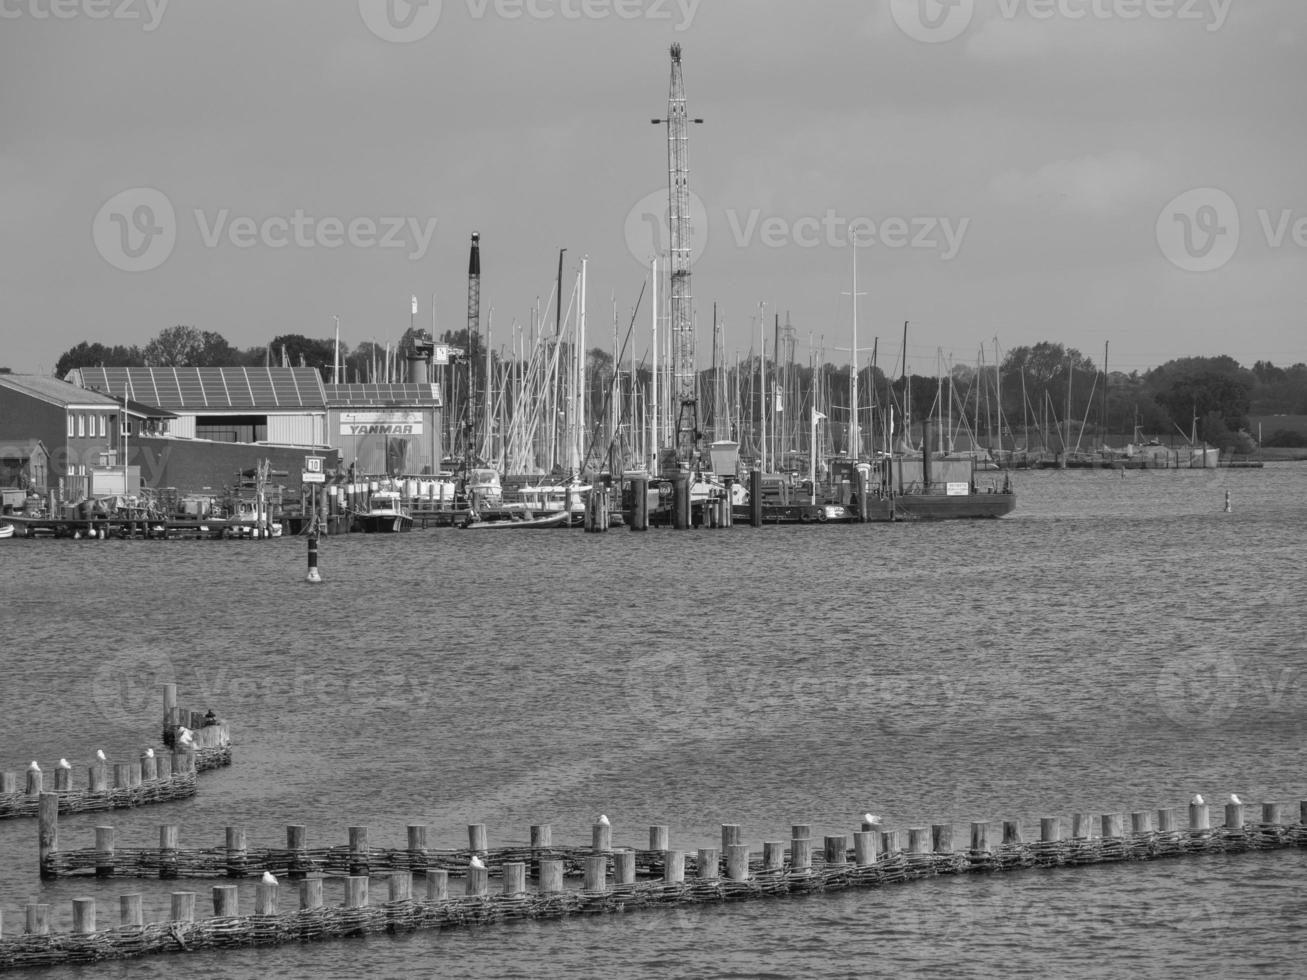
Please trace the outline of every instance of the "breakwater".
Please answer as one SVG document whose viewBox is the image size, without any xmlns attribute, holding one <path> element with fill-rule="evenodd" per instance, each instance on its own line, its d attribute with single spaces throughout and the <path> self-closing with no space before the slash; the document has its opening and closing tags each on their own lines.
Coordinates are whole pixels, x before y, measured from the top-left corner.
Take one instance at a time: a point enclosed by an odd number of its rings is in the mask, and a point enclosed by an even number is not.
<svg viewBox="0 0 1307 980">
<path fill-rule="evenodd" d="M 238 883 L 211 886 L 213 917 L 197 918 L 198 891 L 172 891 L 168 920 L 145 923 L 139 892 L 120 896 L 118 925 L 101 928 L 94 898 L 73 898 L 68 929 L 53 933 L 49 904 L 27 905 L 23 933 L 7 939 L 0 921 L 0 968 L 9 969 L 170 952 L 307 941 L 377 933 L 493 923 L 520 919 L 637 912 L 660 908 L 887 886 L 934 876 L 1062 869 L 1116 862 L 1134 862 L 1307 846 L 1307 801 L 1300 802 L 1296 820 L 1285 822 L 1286 807 L 1273 801 L 1251 806 L 1232 800 L 1214 822 L 1211 807 L 1197 798 L 1187 807 L 1134 812 L 1045 817 L 1029 840 L 1019 821 L 971 822 L 965 847 L 957 847 L 952 823 L 882 830 L 873 817 L 857 831 L 814 839 L 809 825 L 792 825 L 789 840 L 764 841 L 759 852 L 742 839 L 740 825 L 722 825 L 721 844 L 688 851 L 671 847 L 667 826 L 650 826 L 647 849 L 613 845 L 613 828 L 604 817 L 594 825 L 590 845 L 555 847 L 549 825 L 533 825 L 529 845 L 489 848 L 483 824 L 469 825 L 467 848 L 429 850 L 424 825 L 410 825 L 404 848 L 371 848 L 365 827 L 350 828 L 348 845 L 316 850 L 303 846 L 303 827 L 288 827 L 287 848 L 248 849 L 238 828 L 228 828 L 226 846 L 190 851 L 177 847 L 176 828 L 162 828 L 160 848 L 120 850 L 98 828 L 96 847 L 87 851 L 43 853 L 42 866 L 61 874 L 151 873 L 159 877 L 256 876 L 253 914 L 241 914 Z M 297 908 L 282 911 L 282 895 L 289 886 L 292 877 Z M 384 899 L 373 901 L 373 877 L 386 877 Z M 328 882 L 340 896 L 340 904 L 326 905 Z"/>
</svg>

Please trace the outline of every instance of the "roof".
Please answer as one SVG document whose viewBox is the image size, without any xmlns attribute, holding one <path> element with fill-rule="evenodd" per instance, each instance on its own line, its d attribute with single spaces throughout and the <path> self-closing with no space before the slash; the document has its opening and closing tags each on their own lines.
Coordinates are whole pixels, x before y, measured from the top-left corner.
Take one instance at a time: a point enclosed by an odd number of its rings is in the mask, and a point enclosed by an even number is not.
<svg viewBox="0 0 1307 980">
<path fill-rule="evenodd" d="M 161 408 L 124 397 L 116 397 L 115 400 L 124 406 L 128 414 L 149 419 L 168 419 L 177 418 L 176 414 Z"/>
<path fill-rule="evenodd" d="M 65 408 L 82 407 L 118 407 L 118 403 L 113 399 L 98 392 L 91 391 L 57 378 L 40 375 L 0 374 L 0 385 Z"/>
<path fill-rule="evenodd" d="M 332 407 L 441 407 L 443 403 L 439 383 L 351 383 L 347 384 L 324 384 L 326 403 Z"/>
<path fill-rule="evenodd" d="M 0 450 L 0 458 L 12 460 L 17 459 L 30 459 L 37 456 L 49 457 L 49 452 L 40 439 L 29 439 L 6 443 Z"/>
<path fill-rule="evenodd" d="M 305 367 L 97 367 L 79 369 L 80 381 L 86 387 L 125 395 L 129 399 L 175 412 L 190 414 L 234 411 L 325 410 L 323 386 L 317 369 Z"/>
</svg>

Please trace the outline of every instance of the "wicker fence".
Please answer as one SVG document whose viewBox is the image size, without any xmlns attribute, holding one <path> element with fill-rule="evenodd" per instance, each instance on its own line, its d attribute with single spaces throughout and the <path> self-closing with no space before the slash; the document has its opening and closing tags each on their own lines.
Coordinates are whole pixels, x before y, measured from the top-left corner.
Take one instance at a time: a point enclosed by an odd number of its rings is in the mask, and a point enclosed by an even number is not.
<svg viewBox="0 0 1307 980">
<path fill-rule="evenodd" d="M 424 827 L 410 826 L 408 848 L 387 850 L 368 847 L 364 828 L 352 828 L 350 848 L 313 851 L 297 848 L 257 851 L 243 850 L 243 834 L 229 830 L 226 848 L 183 852 L 174 845 L 149 852 L 108 850 L 46 854 L 46 859 L 74 874 L 98 866 L 113 875 L 129 852 L 128 867 L 168 877 L 286 872 L 298 878 L 298 910 L 279 911 L 283 880 L 257 882 L 254 915 L 240 915 L 235 883 L 212 886 L 214 918 L 195 919 L 196 891 L 172 891 L 170 921 L 144 924 L 139 893 L 120 897 L 120 925 L 100 930 L 93 898 L 73 899 L 71 932 L 49 933 L 49 905 L 28 905 L 25 935 L 0 940 L 0 968 L 19 968 L 175 951 L 299 942 L 371 933 L 447 927 L 520 919 L 631 912 L 645 909 L 882 886 L 939 875 L 987 873 L 1307 846 L 1307 801 L 1302 802 L 1297 822 L 1283 823 L 1280 803 L 1262 803 L 1259 820 L 1248 820 L 1244 803 L 1226 804 L 1223 824 L 1212 826 L 1208 804 L 1190 804 L 1187 823 L 1176 808 L 1129 814 L 1130 831 L 1124 814 L 1074 815 L 1066 837 L 1059 817 L 1042 818 L 1038 840 L 1026 841 L 1018 821 L 971 823 L 969 847 L 955 851 L 951 824 L 886 831 L 870 823 L 851 835 L 826 836 L 818 846 L 807 825 L 794 825 L 790 840 L 765 842 L 759 854 L 741 840 L 739 825 L 722 826 L 722 847 L 700 848 L 694 856 L 667 846 L 667 827 L 652 827 L 649 849 L 613 847 L 610 824 L 595 824 L 591 846 L 553 848 L 548 826 L 532 827 L 532 846 L 488 849 L 482 825 L 470 825 L 468 849 L 427 850 Z M 324 906 L 324 883 L 338 875 L 344 898 L 340 906 Z M 388 876 L 386 901 L 370 903 L 371 874 Z M 463 895 L 450 895 L 449 881 L 453 874 L 464 876 Z M 425 894 L 416 898 L 413 888 L 415 870 L 425 877 Z M 502 886 L 492 894 L 490 876 L 501 878 Z M 582 881 L 567 888 L 566 875 L 579 875 Z M 528 870 L 537 884 L 528 891 Z"/>
</svg>

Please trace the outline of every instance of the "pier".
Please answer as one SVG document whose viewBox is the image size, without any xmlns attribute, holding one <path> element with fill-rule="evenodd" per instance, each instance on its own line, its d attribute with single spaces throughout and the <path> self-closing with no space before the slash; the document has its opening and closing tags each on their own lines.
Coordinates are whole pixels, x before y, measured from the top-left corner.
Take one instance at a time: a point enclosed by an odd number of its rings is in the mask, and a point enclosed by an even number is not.
<svg viewBox="0 0 1307 980">
<path fill-rule="evenodd" d="M 61 931 L 53 931 L 49 904 L 29 903 L 22 932 L 8 938 L 0 921 L 0 970 L 175 952 L 332 939 L 349 936 L 582 915 L 612 914 L 903 884 L 930 876 L 1051 871 L 1110 863 L 1162 860 L 1307 846 L 1307 800 L 1300 802 L 1296 820 L 1286 822 L 1282 803 L 1229 803 L 1216 810 L 1196 798 L 1187 808 L 1045 817 L 1029 836 L 1018 820 L 974 821 L 959 835 L 951 822 L 883 830 L 875 821 L 843 834 L 814 838 L 809 824 L 792 825 L 788 838 L 763 841 L 760 849 L 743 840 L 740 825 L 722 824 L 720 841 L 694 849 L 672 848 L 668 826 L 650 826 L 646 847 L 618 846 L 606 816 L 595 823 L 587 845 L 554 846 L 550 825 L 532 825 L 527 844 L 490 848 L 483 824 L 469 824 L 467 847 L 428 849 L 426 826 L 410 824 L 404 847 L 371 847 L 366 827 L 350 827 L 347 843 L 311 850 L 299 825 L 287 827 L 287 847 L 250 849 L 241 828 L 228 828 L 223 846 L 183 850 L 176 826 L 161 827 L 159 848 L 117 848 L 112 827 L 97 828 L 93 849 L 59 852 L 56 825 L 42 857 L 42 874 L 240 879 L 255 876 L 252 913 L 242 913 L 239 883 L 211 885 L 212 917 L 196 917 L 201 891 L 171 890 L 167 919 L 145 923 L 141 892 L 120 895 L 118 925 L 101 927 L 95 898 L 73 898 Z M 374 900 L 373 883 L 384 878 L 384 892 Z M 282 911 L 283 892 L 298 907 Z M 328 905 L 328 888 L 339 897 Z"/>
</svg>

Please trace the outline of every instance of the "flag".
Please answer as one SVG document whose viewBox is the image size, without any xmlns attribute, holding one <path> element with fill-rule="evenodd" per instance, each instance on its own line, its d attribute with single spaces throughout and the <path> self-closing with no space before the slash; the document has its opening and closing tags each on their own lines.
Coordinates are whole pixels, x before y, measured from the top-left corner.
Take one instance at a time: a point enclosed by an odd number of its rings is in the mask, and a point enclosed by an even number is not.
<svg viewBox="0 0 1307 980">
<path fill-rule="evenodd" d="M 813 421 L 815 421 L 828 418 L 825 414 L 819 412 L 814 409 L 813 412 Z"/>
<path fill-rule="evenodd" d="M 415 294 L 412 297 L 412 304 L 411 309 L 412 315 L 416 316 L 418 312 L 418 300 Z"/>
<path fill-rule="evenodd" d="M 774 411 L 779 414 L 784 413 L 784 402 L 783 393 L 779 387 L 775 389 L 775 400 Z"/>
</svg>

